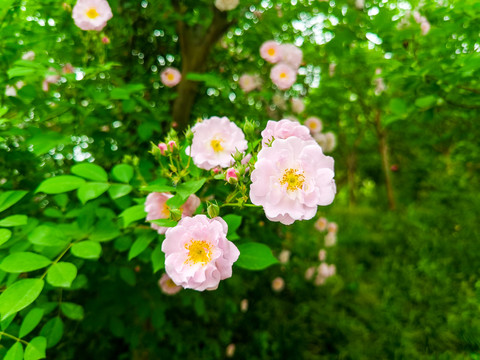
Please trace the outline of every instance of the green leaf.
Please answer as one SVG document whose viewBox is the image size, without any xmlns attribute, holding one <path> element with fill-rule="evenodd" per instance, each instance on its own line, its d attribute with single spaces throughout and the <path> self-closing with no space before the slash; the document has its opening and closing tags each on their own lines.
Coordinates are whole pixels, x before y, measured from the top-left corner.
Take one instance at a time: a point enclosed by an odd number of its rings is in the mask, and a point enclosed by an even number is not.
<svg viewBox="0 0 480 360">
<path fill-rule="evenodd" d="M 8 241 L 10 238 L 12 234 L 12 232 L 10 230 L 6 229 L 0 229 L 0 245 L 1 245 Z"/>
<path fill-rule="evenodd" d="M 153 251 L 151 257 L 152 265 L 153 269 L 153 273 L 155 273 L 161 269 L 165 268 L 165 255 L 161 249 L 161 245 L 158 245 Z"/>
<path fill-rule="evenodd" d="M 108 191 L 108 192 L 110 196 L 112 199 L 116 199 L 126 195 L 130 193 L 133 189 L 131 185 L 116 184 L 112 184 Z"/>
<path fill-rule="evenodd" d="M 1 212 L 7 209 L 22 199 L 27 193 L 27 191 L 7 191 L 0 194 L 0 212 Z"/>
<path fill-rule="evenodd" d="M 4 219 L 0 220 L 0 226 L 8 227 L 19 226 L 27 224 L 28 218 L 26 215 L 14 215 L 7 217 Z"/>
<path fill-rule="evenodd" d="M 46 279 L 49 284 L 56 287 L 70 287 L 73 281 L 77 275 L 77 269 L 75 265 L 71 263 L 65 262 L 59 262 L 52 265 L 48 270 Z"/>
<path fill-rule="evenodd" d="M 431 95 L 430 95 L 428 96 L 427 96 L 419 98 L 415 101 L 415 105 L 418 107 L 423 108 L 427 108 L 432 106 L 436 103 L 437 99 L 435 96 Z"/>
<path fill-rule="evenodd" d="M 40 335 L 46 337 L 47 341 L 47 348 L 50 348 L 56 345 L 61 339 L 63 335 L 63 329 L 64 327 L 61 318 L 57 316 L 49 321 L 45 324 L 40 332 Z"/>
<path fill-rule="evenodd" d="M 140 190 L 150 192 L 175 192 L 176 190 L 176 188 L 171 186 L 163 185 L 148 185 L 140 188 Z"/>
<path fill-rule="evenodd" d="M 13 273 L 19 273 L 32 271 L 40 269 L 45 267 L 51 264 L 51 260 L 42 255 L 30 252 L 17 252 L 9 255 L 5 258 L 0 265 L 0 269 L 6 272 Z"/>
<path fill-rule="evenodd" d="M 120 235 L 120 231 L 115 223 L 108 219 L 103 219 L 96 224 L 95 228 L 90 237 L 90 240 L 103 242 L 104 241 L 109 241 L 114 239 Z"/>
<path fill-rule="evenodd" d="M 91 182 L 83 184 L 81 187 L 79 187 L 77 191 L 77 195 L 80 201 L 84 204 L 88 201 L 96 198 L 103 194 L 106 190 L 107 191 L 110 186 L 108 183 Z"/>
<path fill-rule="evenodd" d="M 27 346 L 25 351 L 24 360 L 37 360 L 46 358 L 46 353 L 45 353 L 47 341 L 45 337 L 41 336 L 37 336 L 31 340 Z"/>
<path fill-rule="evenodd" d="M 177 186 L 176 190 L 178 195 L 179 195 L 183 198 L 186 199 L 192 194 L 196 193 L 203 185 L 206 181 L 206 180 L 207 179 L 203 178 L 199 180 L 194 180 L 183 183 Z"/>
<path fill-rule="evenodd" d="M 129 251 L 128 257 L 128 261 L 135 257 L 137 256 L 145 250 L 153 240 L 155 236 L 148 235 L 144 235 L 135 240 L 135 241 Z"/>
<path fill-rule="evenodd" d="M 44 281 L 41 279 L 22 279 L 9 286 L 0 296 L 0 308 L 1 320 L 5 319 L 11 315 L 23 309 L 32 303 L 40 294 L 44 286 Z"/>
<path fill-rule="evenodd" d="M 407 111 L 407 106 L 404 100 L 399 98 L 392 98 L 390 101 L 389 106 L 393 114 L 402 115 L 406 113 Z"/>
<path fill-rule="evenodd" d="M 78 321 L 83 320 L 84 316 L 84 311 L 83 307 L 77 304 L 69 302 L 62 302 L 60 306 L 61 310 L 65 316 L 73 320 L 77 320 Z"/>
<path fill-rule="evenodd" d="M 19 337 L 22 338 L 29 334 L 40 322 L 42 318 L 44 313 L 44 309 L 38 308 L 33 308 L 25 317 L 21 325 L 19 333 Z"/>
<path fill-rule="evenodd" d="M 229 214 L 225 216 L 224 215 L 223 220 L 226 222 L 228 226 L 228 230 L 227 239 L 228 237 L 228 236 L 234 234 L 236 231 L 240 226 L 242 221 L 242 217 L 238 215 L 233 214 Z"/>
<path fill-rule="evenodd" d="M 23 360 L 23 354 L 24 356 L 23 348 L 22 344 L 19 342 L 15 342 L 8 351 L 5 356 L 4 360 Z"/>
<path fill-rule="evenodd" d="M 112 170 L 112 175 L 114 179 L 121 182 L 128 183 L 132 178 L 134 174 L 134 170 L 133 167 L 127 164 L 120 164 L 115 166 Z"/>
<path fill-rule="evenodd" d="M 235 264 L 240 267 L 250 270 L 262 270 L 274 264 L 278 263 L 278 261 L 273 255 L 269 247 L 265 245 L 260 243 L 249 242 L 238 245 L 238 248 L 240 252 L 239 258 Z"/>
<path fill-rule="evenodd" d="M 130 207 L 123 211 L 123 212 L 118 216 L 123 218 L 124 226 L 125 227 L 126 227 L 131 223 L 138 220 L 145 219 L 147 214 L 144 209 L 144 205 L 136 205 L 131 207 Z"/>
<path fill-rule="evenodd" d="M 211 87 L 216 88 L 221 90 L 222 89 L 226 87 L 226 85 L 222 79 L 223 78 L 220 78 L 218 74 L 214 72 L 210 73 L 188 73 L 186 77 L 186 79 L 193 81 L 204 82 L 207 87 Z"/>
<path fill-rule="evenodd" d="M 73 244 L 71 250 L 72 254 L 80 258 L 87 259 L 91 259 L 95 260 L 99 258 L 102 250 L 101 245 L 97 242 L 88 240 Z"/>
<path fill-rule="evenodd" d="M 5 319 L 0 322 L 0 326 L 3 332 L 4 331 L 10 326 L 10 325 L 16 316 L 16 314 L 12 314 L 12 315 Z"/>
<path fill-rule="evenodd" d="M 185 198 L 182 196 L 178 194 L 176 194 L 176 195 L 167 200 L 166 203 L 168 206 L 169 207 L 174 209 L 179 208 L 186 202 L 187 198 Z"/>
<path fill-rule="evenodd" d="M 158 219 L 154 220 L 149 220 L 148 222 L 164 227 L 175 227 L 178 223 L 179 222 L 169 219 Z"/>
<path fill-rule="evenodd" d="M 66 192 L 74 190 L 80 187 L 85 184 L 85 180 L 81 178 L 75 176 L 67 175 L 56 176 L 45 180 L 40 184 L 35 193 L 42 192 L 49 194 L 57 194 Z"/>
<path fill-rule="evenodd" d="M 52 226 L 46 225 L 40 225 L 33 230 L 28 236 L 28 241 L 34 245 L 47 246 L 63 246 L 67 244 L 67 239 L 63 232 L 59 229 Z"/>
<path fill-rule="evenodd" d="M 93 181 L 100 182 L 108 182 L 108 174 L 103 168 L 96 164 L 90 163 L 82 163 L 75 165 L 71 168 L 71 172 L 74 174 Z"/>
<path fill-rule="evenodd" d="M 37 71 L 33 68 L 23 67 L 14 67 L 7 70 L 7 74 L 10 80 L 11 78 L 22 76 L 27 76 L 32 74 Z"/>
<path fill-rule="evenodd" d="M 125 281 L 128 285 L 133 286 L 135 286 L 136 282 L 136 277 L 135 273 L 132 269 L 125 267 L 121 267 L 119 270 L 119 274 L 121 279 Z"/>
</svg>

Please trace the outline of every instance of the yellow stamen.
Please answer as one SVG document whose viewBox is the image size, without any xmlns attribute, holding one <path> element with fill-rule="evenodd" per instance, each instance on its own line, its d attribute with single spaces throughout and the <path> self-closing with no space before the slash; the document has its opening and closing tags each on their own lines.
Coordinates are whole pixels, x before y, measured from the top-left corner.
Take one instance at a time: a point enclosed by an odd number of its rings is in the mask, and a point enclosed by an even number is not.
<svg viewBox="0 0 480 360">
<path fill-rule="evenodd" d="M 269 53 L 267 54 L 271 56 L 275 55 L 275 50 L 274 48 L 270 48 L 271 49 L 268 49 L 267 53 Z"/>
<path fill-rule="evenodd" d="M 89 19 L 94 19 L 99 16 L 99 14 L 96 10 L 95 8 L 93 8 L 89 9 L 86 13 L 87 17 L 91 18 Z"/>
<path fill-rule="evenodd" d="M 223 140 L 222 140 L 215 139 L 211 140 L 210 144 L 214 151 L 217 152 L 223 151 L 224 149 L 221 144 L 221 143 Z"/>
<path fill-rule="evenodd" d="M 282 185 L 287 184 L 287 191 L 294 191 L 302 188 L 303 184 L 305 180 L 303 173 L 297 173 L 297 169 L 286 169 L 280 181 L 281 186 Z"/>
<path fill-rule="evenodd" d="M 165 218 L 169 218 L 170 217 L 170 213 L 168 205 L 165 203 L 164 202 L 163 207 L 161 211 L 162 215 L 164 215 Z"/>
<path fill-rule="evenodd" d="M 282 79 L 287 77 L 287 74 L 285 72 L 281 72 L 279 76 L 281 79 L 282 77 Z"/>
<path fill-rule="evenodd" d="M 192 240 L 187 244 L 185 244 L 185 247 L 188 251 L 188 257 L 185 263 L 191 265 L 199 263 L 203 265 L 207 264 L 211 260 L 212 250 L 212 245 L 208 242 L 204 240 Z"/>
<path fill-rule="evenodd" d="M 170 74 L 167 74 L 167 78 L 169 81 L 173 81 L 175 77 L 172 73 L 168 73 Z"/>
<path fill-rule="evenodd" d="M 317 126 L 318 125 L 314 122 L 311 122 L 309 125 L 309 126 L 311 129 L 315 129 Z"/>
</svg>

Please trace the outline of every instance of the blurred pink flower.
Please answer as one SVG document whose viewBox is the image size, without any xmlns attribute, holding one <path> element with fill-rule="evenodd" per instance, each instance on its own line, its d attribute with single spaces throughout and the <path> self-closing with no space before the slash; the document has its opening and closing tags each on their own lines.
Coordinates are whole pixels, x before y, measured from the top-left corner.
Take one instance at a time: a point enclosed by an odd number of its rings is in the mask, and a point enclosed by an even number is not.
<svg viewBox="0 0 480 360">
<path fill-rule="evenodd" d="M 74 68 L 70 63 L 65 64 L 62 68 L 62 73 L 66 74 L 70 74 L 74 72 L 75 69 Z"/>
<path fill-rule="evenodd" d="M 327 253 L 325 249 L 321 249 L 318 254 L 318 257 L 319 261 L 325 261 L 326 259 L 326 257 Z"/>
<path fill-rule="evenodd" d="M 31 61 L 35 59 L 35 52 L 33 51 L 29 51 L 25 53 L 22 56 L 22 60 L 24 60 Z"/>
<path fill-rule="evenodd" d="M 334 76 L 336 68 L 336 63 L 333 62 L 329 64 L 329 76 L 332 77 Z"/>
<path fill-rule="evenodd" d="M 284 119 L 277 121 L 269 120 L 265 128 L 261 133 L 263 139 L 262 144 L 264 147 L 274 139 L 286 139 L 293 136 L 297 137 L 303 140 L 309 141 L 313 141 L 308 128 L 302 125 L 297 122 L 288 119 Z"/>
<path fill-rule="evenodd" d="M 263 206 L 267 218 L 272 221 L 279 221 L 286 225 L 290 225 L 296 220 L 307 220 L 315 217 L 318 205 L 329 205 L 333 200 L 336 192 L 336 188 L 334 180 L 333 159 L 324 155 L 319 145 L 312 141 L 305 141 L 297 137 L 292 136 L 284 140 L 280 139 L 275 140 L 271 147 L 263 147 L 258 154 L 258 159 L 254 170 L 251 175 L 250 197 L 253 204 Z"/>
<path fill-rule="evenodd" d="M 427 35 L 431 28 L 431 26 L 429 22 L 425 17 L 423 22 L 422 20 L 421 27 L 422 35 Z"/>
<path fill-rule="evenodd" d="M 80 29 L 85 30 L 94 30 L 99 31 L 103 29 L 106 25 L 107 21 L 111 19 L 113 15 L 110 6 L 106 0 L 78 0 L 74 7 L 72 11 L 72 17 L 75 23 Z"/>
<path fill-rule="evenodd" d="M 168 142 L 168 146 L 170 149 L 170 151 L 173 151 L 176 146 L 176 142 L 173 140 L 172 140 Z"/>
<path fill-rule="evenodd" d="M 292 111 L 297 114 L 298 114 L 302 113 L 305 109 L 305 105 L 303 99 L 297 98 L 291 98 Z"/>
<path fill-rule="evenodd" d="M 183 218 L 176 227 L 166 230 L 166 237 L 162 245 L 162 250 L 165 254 L 165 270 L 175 283 L 185 288 L 189 288 L 200 291 L 217 289 L 220 281 L 232 276 L 232 265 L 238 258 L 240 253 L 236 246 L 226 238 L 228 227 L 224 220 L 219 217 L 211 219 L 204 215 Z"/>
<path fill-rule="evenodd" d="M 182 77 L 180 72 L 178 69 L 171 67 L 167 67 L 166 69 L 162 71 L 160 75 L 162 83 L 166 86 L 169 87 L 173 87 L 175 86 L 181 81 Z"/>
<path fill-rule="evenodd" d="M 244 92 L 247 93 L 259 87 L 260 83 L 258 76 L 254 76 L 247 74 L 243 74 L 239 79 L 239 85 Z"/>
<path fill-rule="evenodd" d="M 239 0 L 216 0 L 215 2 L 215 6 L 218 10 L 223 11 L 229 11 L 235 9 L 239 4 Z"/>
<path fill-rule="evenodd" d="M 312 279 L 315 273 L 316 269 L 315 267 L 310 267 L 306 270 L 305 274 L 305 278 L 307 281 Z"/>
<path fill-rule="evenodd" d="M 248 305 L 249 305 L 248 299 L 242 299 L 240 305 L 240 310 L 245 313 L 248 309 Z"/>
<path fill-rule="evenodd" d="M 292 68 L 296 70 L 299 68 L 302 62 L 303 58 L 303 51 L 293 44 L 281 44 L 280 47 L 281 59 L 280 61 L 288 65 Z"/>
<path fill-rule="evenodd" d="M 109 37 L 105 36 L 101 38 L 101 40 L 103 44 L 110 44 L 110 40 Z"/>
<path fill-rule="evenodd" d="M 284 289 L 285 285 L 285 282 L 283 278 L 279 277 L 276 277 L 272 282 L 272 289 L 276 292 L 280 292 Z"/>
<path fill-rule="evenodd" d="M 326 236 L 325 237 L 325 245 L 326 247 L 330 247 L 335 245 L 337 241 L 337 234 L 334 232 L 328 232 Z"/>
<path fill-rule="evenodd" d="M 226 357 L 230 358 L 234 356 L 236 347 L 235 348 L 235 344 L 231 343 L 233 344 L 229 344 L 226 349 L 226 354 L 225 352 Z"/>
<path fill-rule="evenodd" d="M 304 125 L 307 126 L 312 134 L 319 133 L 320 133 L 323 127 L 322 121 L 317 117 L 313 116 L 310 116 L 305 120 Z"/>
<path fill-rule="evenodd" d="M 327 220 L 325 217 L 321 217 L 315 222 L 314 226 L 318 231 L 322 231 L 321 232 L 326 230 L 328 221 Z"/>
<path fill-rule="evenodd" d="M 165 153 L 168 149 L 167 145 L 164 143 L 159 143 L 158 145 L 158 149 L 159 148 L 162 155 L 166 154 Z"/>
<path fill-rule="evenodd" d="M 182 287 L 175 284 L 167 274 L 165 274 L 167 273 L 163 274 L 159 281 L 159 285 L 162 292 L 168 295 L 173 295 L 177 293 L 181 290 L 182 290 Z"/>
<path fill-rule="evenodd" d="M 17 96 L 17 92 L 15 87 L 12 85 L 6 85 L 5 96 L 15 97 Z"/>
<path fill-rule="evenodd" d="M 315 281 L 315 285 L 319 286 L 324 284 L 326 279 L 336 274 L 336 268 L 334 264 L 330 265 L 329 265 L 325 263 L 321 263 L 317 269 L 317 275 Z"/>
<path fill-rule="evenodd" d="M 293 69 L 288 65 L 284 63 L 279 63 L 272 68 L 270 73 L 270 77 L 272 81 L 278 88 L 282 90 L 286 90 L 290 88 L 294 84 L 296 80 L 296 70 Z"/>
<path fill-rule="evenodd" d="M 336 138 L 334 133 L 332 132 L 326 132 L 325 135 L 325 140 L 326 140 L 324 152 L 330 152 L 334 150 L 336 146 Z"/>
<path fill-rule="evenodd" d="M 146 220 L 167 219 L 170 217 L 170 211 L 166 201 L 174 196 L 169 193 L 165 193 L 153 192 L 148 195 L 145 204 L 145 212 L 147 212 Z M 192 194 L 187 200 L 180 208 L 182 213 L 182 217 L 188 216 L 192 216 L 193 214 L 200 204 L 200 200 L 197 196 Z M 151 226 L 154 229 L 160 234 L 164 234 L 168 228 L 159 226 L 159 225 L 152 223 Z"/>
<path fill-rule="evenodd" d="M 217 166 L 224 168 L 231 166 L 234 162 L 232 156 L 237 151 L 242 152 L 246 150 L 248 146 L 242 131 L 236 124 L 232 122 L 226 117 L 219 118 L 215 116 L 198 123 L 191 129 L 194 134 L 191 147 L 186 149 L 186 153 L 192 157 L 195 164 L 202 169 L 209 170 Z"/>
<path fill-rule="evenodd" d="M 280 46 L 276 41 L 270 40 L 263 43 L 260 48 L 260 54 L 263 59 L 270 63 L 277 63 L 280 59 L 281 57 Z"/>
<path fill-rule="evenodd" d="M 337 233 L 338 231 L 338 227 L 337 223 L 333 222 L 328 222 L 327 228 L 328 232 L 330 232 Z"/>
<path fill-rule="evenodd" d="M 279 259 L 280 263 L 284 264 L 288 263 L 290 258 L 291 252 L 288 250 L 285 249 L 281 251 L 279 255 Z"/>
</svg>

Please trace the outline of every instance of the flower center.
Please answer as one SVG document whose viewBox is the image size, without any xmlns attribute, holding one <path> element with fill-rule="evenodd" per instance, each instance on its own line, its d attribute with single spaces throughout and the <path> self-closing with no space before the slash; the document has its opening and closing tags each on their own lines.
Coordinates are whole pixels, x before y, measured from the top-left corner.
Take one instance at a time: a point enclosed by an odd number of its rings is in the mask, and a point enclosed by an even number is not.
<svg viewBox="0 0 480 360">
<path fill-rule="evenodd" d="M 311 122 L 309 125 L 311 129 L 315 129 L 317 126 L 318 125 L 314 122 Z"/>
<path fill-rule="evenodd" d="M 175 77 L 172 73 L 168 73 L 170 74 L 167 74 L 167 78 L 169 81 L 173 81 Z"/>
<path fill-rule="evenodd" d="M 287 186 L 287 191 L 294 191 L 299 189 L 302 187 L 305 180 L 303 173 L 299 172 L 298 171 L 298 174 L 296 169 L 287 169 L 283 174 L 282 179 L 281 177 L 280 184 L 282 185 L 286 184 Z"/>
<path fill-rule="evenodd" d="M 99 16 L 99 14 L 96 10 L 95 8 L 93 8 L 89 9 L 86 13 L 87 17 L 91 18 L 89 19 L 94 19 Z"/>
<path fill-rule="evenodd" d="M 271 56 L 275 55 L 275 50 L 274 48 L 270 48 L 271 49 L 268 49 L 267 53 L 269 53 L 267 54 Z"/>
<path fill-rule="evenodd" d="M 281 72 L 279 76 L 282 80 L 283 79 L 287 77 L 287 74 L 285 72 Z"/>
<path fill-rule="evenodd" d="M 223 150 L 225 150 L 224 149 L 221 144 L 223 141 L 222 139 L 218 140 L 219 139 L 215 139 L 211 140 L 210 144 L 214 151 L 215 152 L 219 152 Z"/>
<path fill-rule="evenodd" d="M 164 215 L 165 218 L 169 218 L 170 214 L 169 208 L 167 204 L 166 205 L 166 201 L 163 205 L 161 212 L 163 216 Z"/>
<path fill-rule="evenodd" d="M 212 253 L 212 245 L 208 242 L 204 240 L 192 240 L 189 244 L 185 244 L 185 247 L 188 251 L 188 257 L 185 263 L 191 265 L 199 263 L 203 265 L 207 264 L 210 260 Z"/>
</svg>

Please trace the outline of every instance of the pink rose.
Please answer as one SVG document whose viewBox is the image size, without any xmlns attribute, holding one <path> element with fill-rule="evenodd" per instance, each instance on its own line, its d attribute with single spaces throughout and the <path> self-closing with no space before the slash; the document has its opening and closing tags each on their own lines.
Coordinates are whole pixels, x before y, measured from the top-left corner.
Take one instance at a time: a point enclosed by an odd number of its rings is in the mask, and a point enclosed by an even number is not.
<svg viewBox="0 0 480 360">
<path fill-rule="evenodd" d="M 296 70 L 300 67 L 303 57 L 303 51 L 293 44 L 284 44 L 280 46 L 281 58 L 281 62 L 286 64 Z"/>
<path fill-rule="evenodd" d="M 270 77 L 272 81 L 278 88 L 282 90 L 286 90 L 290 88 L 294 84 L 296 80 L 296 70 L 284 63 L 279 63 L 272 68 L 270 73 Z"/>
<path fill-rule="evenodd" d="M 258 76 L 254 76 L 247 74 L 243 74 L 239 79 L 239 85 L 242 90 L 246 93 L 256 89 L 260 84 L 260 80 Z"/>
<path fill-rule="evenodd" d="M 224 168 L 231 166 L 234 161 L 232 156 L 237 151 L 242 152 L 246 150 L 248 146 L 242 131 L 236 124 L 232 122 L 226 117 L 220 118 L 215 116 L 198 123 L 191 129 L 194 134 L 191 147 L 187 148 L 186 153 L 192 157 L 194 162 L 198 167 L 206 170 L 210 170 L 217 166 Z"/>
<path fill-rule="evenodd" d="M 162 83 L 166 86 L 169 87 L 173 87 L 175 86 L 181 81 L 182 77 L 180 72 L 178 69 L 171 67 L 167 67 L 166 69 L 162 71 L 160 75 Z"/>
<path fill-rule="evenodd" d="M 314 226 L 317 230 L 321 232 L 325 231 L 327 227 L 327 223 L 328 223 L 326 218 L 322 217 L 315 222 Z"/>
<path fill-rule="evenodd" d="M 226 181 L 232 184 L 236 184 L 238 181 L 238 177 L 237 172 L 234 167 L 227 169 L 225 176 Z"/>
<path fill-rule="evenodd" d="M 169 193 L 165 193 L 153 192 L 148 195 L 145 204 L 145 212 L 147 212 L 146 220 L 168 219 L 170 216 L 170 211 L 166 201 L 174 196 Z M 182 217 L 188 216 L 192 216 L 200 204 L 200 200 L 197 196 L 192 194 L 187 200 L 180 208 L 182 213 Z M 164 227 L 152 223 L 151 226 L 154 229 L 160 234 L 164 234 L 168 228 Z"/>
<path fill-rule="evenodd" d="M 318 254 L 318 259 L 321 261 L 325 261 L 326 259 L 327 254 L 325 249 L 321 249 Z"/>
<path fill-rule="evenodd" d="M 72 11 L 72 17 L 75 23 L 80 29 L 85 30 L 93 30 L 100 31 L 107 25 L 107 21 L 111 19 L 113 15 L 110 6 L 106 0 L 78 0 L 74 7 Z"/>
<path fill-rule="evenodd" d="M 309 140 L 312 141 L 313 139 L 308 128 L 296 122 L 287 119 L 283 119 L 279 121 L 268 120 L 267 125 L 261 134 L 263 139 L 262 142 L 263 146 L 265 146 L 273 140 L 271 139 L 286 139 L 292 136 L 294 136 L 307 141 Z"/>
<path fill-rule="evenodd" d="M 319 133 L 320 133 L 323 127 L 322 121 L 317 117 L 313 116 L 309 116 L 305 121 L 304 125 L 309 128 L 309 129 L 312 134 Z"/>
<path fill-rule="evenodd" d="M 291 98 L 292 111 L 297 114 L 298 114 L 302 113 L 305 109 L 305 105 L 302 99 L 298 98 Z"/>
<path fill-rule="evenodd" d="M 217 289 L 220 281 L 232 276 L 232 265 L 238 258 L 240 254 L 236 246 L 226 238 L 228 227 L 224 220 L 219 217 L 211 219 L 204 215 L 183 218 L 176 227 L 166 230 L 166 237 L 162 245 L 162 250 L 165 254 L 165 269 L 167 273 L 175 283 L 185 288 L 189 288 L 200 291 Z"/>
<path fill-rule="evenodd" d="M 263 59 L 270 63 L 276 63 L 279 61 L 281 57 L 280 46 L 276 41 L 270 40 L 263 43 L 260 48 L 260 54 Z"/>
<path fill-rule="evenodd" d="M 334 232 L 328 232 L 326 236 L 325 237 L 325 245 L 326 247 L 330 247 L 335 245 L 337 241 L 337 234 Z"/>
<path fill-rule="evenodd" d="M 159 143 L 158 146 L 159 150 L 160 148 L 161 155 L 164 155 L 165 153 L 168 149 L 167 145 L 164 143 Z"/>
<path fill-rule="evenodd" d="M 328 205 L 333 201 L 336 191 L 333 167 L 334 162 L 332 158 L 324 155 L 320 146 L 312 141 L 306 141 L 293 136 L 284 140 L 280 139 L 275 140 L 271 147 L 263 147 L 258 154 L 258 159 L 254 170 L 251 175 L 250 198 L 253 204 L 263 206 L 267 218 L 272 221 L 278 221 L 286 225 L 290 225 L 296 220 L 307 220 L 315 217 L 318 205 Z"/>
<path fill-rule="evenodd" d="M 285 282 L 283 278 L 279 277 L 276 277 L 272 282 L 272 289 L 276 292 L 280 292 L 284 289 L 285 285 Z"/>
<path fill-rule="evenodd" d="M 182 287 L 175 284 L 167 274 L 163 274 L 159 281 L 159 286 L 163 293 L 167 294 L 168 295 L 173 295 L 177 293 L 181 290 L 182 290 Z"/>
</svg>

